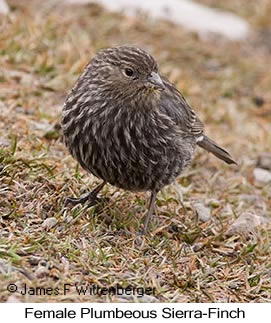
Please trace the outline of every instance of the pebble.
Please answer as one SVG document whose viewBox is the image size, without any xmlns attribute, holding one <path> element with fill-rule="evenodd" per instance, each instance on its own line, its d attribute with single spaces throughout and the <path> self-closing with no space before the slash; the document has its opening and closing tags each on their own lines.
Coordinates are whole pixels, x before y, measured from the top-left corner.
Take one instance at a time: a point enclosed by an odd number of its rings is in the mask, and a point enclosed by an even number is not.
<svg viewBox="0 0 271 323">
<path fill-rule="evenodd" d="M 48 276 L 49 272 L 49 271 L 46 267 L 42 266 L 39 266 L 35 272 L 35 276 L 38 278 L 42 278 L 46 276 Z"/>
<path fill-rule="evenodd" d="M 56 218 L 52 217 L 49 217 L 51 218 L 47 218 L 42 224 L 42 227 L 45 229 L 50 229 L 54 227 L 57 223 L 57 222 Z"/>
<path fill-rule="evenodd" d="M 151 295 L 135 296 L 131 295 L 127 295 L 123 294 L 118 296 L 117 301 L 124 302 L 130 301 L 134 301 L 135 298 L 137 302 L 142 303 L 155 303 L 160 301 L 155 297 Z"/>
<path fill-rule="evenodd" d="M 267 170 L 271 170 L 271 152 L 266 152 L 262 153 L 262 154 L 258 156 L 257 163 L 257 168 L 265 169 Z"/>
<path fill-rule="evenodd" d="M 0 13 L 6 15 L 9 13 L 9 8 L 6 1 L 4 0 L 0 0 Z"/>
<path fill-rule="evenodd" d="M 96 0 L 96 2 L 102 5 L 108 9 L 117 12 L 121 11 L 122 12 L 129 16 L 133 16 L 141 12 L 145 12 L 155 19 L 165 19 L 169 20 L 175 24 L 181 25 L 188 29 L 197 33 L 204 39 L 210 34 L 213 34 L 223 36 L 231 40 L 241 40 L 246 38 L 251 32 L 251 28 L 247 21 L 236 15 L 229 12 L 211 8 L 200 4 L 191 0 L 155 0 L 155 6 L 153 0 L 113 0 Z M 68 4 L 85 5 L 94 1 L 92 0 L 64 0 Z"/>
<path fill-rule="evenodd" d="M 255 168 L 253 172 L 254 178 L 257 182 L 264 183 L 266 183 L 271 182 L 271 172 L 265 169 L 259 168 Z"/>
<path fill-rule="evenodd" d="M 6 303 L 21 303 L 21 301 L 14 295 L 10 295 L 7 299 Z"/>
<path fill-rule="evenodd" d="M 41 257 L 37 256 L 30 256 L 28 260 L 28 262 L 32 265 L 38 265 L 41 259 Z"/>
<path fill-rule="evenodd" d="M 198 217 L 201 221 L 206 222 L 211 218 L 211 214 L 210 209 L 205 206 L 200 202 L 194 202 L 193 204 L 193 208 L 194 208 Z"/>
<path fill-rule="evenodd" d="M 261 225 L 266 224 L 269 222 L 268 217 L 262 216 L 264 215 L 259 215 L 252 211 L 246 211 L 241 214 L 230 226 L 226 233 L 226 234 L 230 236 L 235 234 L 238 233 L 249 233 L 253 231 L 256 227 Z"/>
</svg>

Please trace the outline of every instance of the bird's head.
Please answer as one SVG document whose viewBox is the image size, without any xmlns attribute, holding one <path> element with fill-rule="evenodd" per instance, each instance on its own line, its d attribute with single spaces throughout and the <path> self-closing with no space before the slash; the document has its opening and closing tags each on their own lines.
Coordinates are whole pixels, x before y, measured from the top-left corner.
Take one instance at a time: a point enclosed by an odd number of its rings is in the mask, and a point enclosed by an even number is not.
<svg viewBox="0 0 271 323">
<path fill-rule="evenodd" d="M 112 98 L 128 100 L 132 102 L 138 99 L 156 99 L 160 97 L 160 95 L 164 88 L 163 80 L 161 78 L 158 71 L 158 65 L 152 56 L 143 50 L 139 48 L 124 46 L 123 47 L 111 48 L 106 49 L 100 52 L 92 59 L 87 68 L 91 74 L 91 81 L 99 86 L 101 92 L 104 91 L 104 94 L 109 96 Z"/>
</svg>

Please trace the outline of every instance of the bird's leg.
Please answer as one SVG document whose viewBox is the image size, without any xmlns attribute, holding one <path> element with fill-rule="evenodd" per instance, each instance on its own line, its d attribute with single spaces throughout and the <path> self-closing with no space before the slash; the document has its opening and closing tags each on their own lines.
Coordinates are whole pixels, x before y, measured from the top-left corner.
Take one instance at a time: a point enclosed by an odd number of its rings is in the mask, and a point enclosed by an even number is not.
<svg viewBox="0 0 271 323">
<path fill-rule="evenodd" d="M 157 192 L 158 191 L 152 191 L 151 196 L 149 207 L 145 218 L 144 227 L 142 231 L 141 230 L 140 235 L 145 235 L 147 232 L 148 225 L 150 221 L 151 217 L 153 213 L 155 203 Z"/>
<path fill-rule="evenodd" d="M 76 205 L 80 203 L 85 204 L 83 203 L 88 202 L 88 206 L 92 206 L 98 203 L 100 199 L 97 196 L 106 183 L 104 180 L 101 184 L 100 184 L 92 191 L 84 194 L 78 198 L 76 198 L 68 197 L 65 202 L 65 204 L 67 204 L 69 203 L 73 205 Z"/>
</svg>

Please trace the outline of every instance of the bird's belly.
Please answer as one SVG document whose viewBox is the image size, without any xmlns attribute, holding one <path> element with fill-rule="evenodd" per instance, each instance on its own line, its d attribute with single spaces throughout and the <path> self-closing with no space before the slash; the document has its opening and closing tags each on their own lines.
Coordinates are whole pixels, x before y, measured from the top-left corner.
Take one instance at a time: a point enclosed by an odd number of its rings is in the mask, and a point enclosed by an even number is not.
<svg viewBox="0 0 271 323">
<path fill-rule="evenodd" d="M 147 114 L 140 111 L 132 114 L 125 113 L 119 114 L 118 111 L 113 111 L 111 115 L 107 115 L 105 120 L 100 117 L 93 123 L 91 117 L 88 127 L 77 127 L 78 130 L 70 137 L 65 139 L 72 155 L 76 158 L 83 168 L 105 181 L 123 189 L 134 191 L 159 190 L 164 186 L 170 184 L 183 170 L 187 166 L 191 159 L 196 145 L 195 138 L 179 131 L 178 126 L 170 119 L 166 116 L 157 113 Z"/>
<path fill-rule="evenodd" d="M 183 170 L 188 164 L 192 157 L 191 149 L 187 149 L 188 145 L 185 144 L 181 147 L 166 145 L 157 146 L 154 148 L 150 146 L 148 150 L 138 146 L 130 147 L 130 151 L 122 147 L 116 147 L 112 146 L 106 149 L 97 145 L 90 159 L 92 162 L 87 162 L 87 167 L 90 172 L 96 176 L 113 185 L 127 190 L 134 191 L 159 190 L 166 185 L 170 184 Z M 136 151 L 133 150 L 136 147 Z"/>
</svg>

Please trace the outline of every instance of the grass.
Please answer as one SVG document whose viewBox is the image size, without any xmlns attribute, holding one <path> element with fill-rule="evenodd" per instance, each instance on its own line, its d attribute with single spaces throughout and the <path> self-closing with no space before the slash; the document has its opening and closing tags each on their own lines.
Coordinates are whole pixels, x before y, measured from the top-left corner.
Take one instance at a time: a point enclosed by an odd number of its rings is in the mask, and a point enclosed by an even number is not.
<svg viewBox="0 0 271 323">
<path fill-rule="evenodd" d="M 202 41 L 194 34 L 165 22 L 147 21 L 144 17 L 130 18 L 110 13 L 95 5 L 83 7 L 67 7 L 53 6 L 53 1 L 43 5 L 34 1 L 20 1 L 11 0 L 12 15 L 0 20 L 0 181 L 0 301 L 5 302 L 11 295 L 7 290 L 7 285 L 14 282 L 21 291 L 25 283 L 29 287 L 59 288 L 59 295 L 32 295 L 12 294 L 17 301 L 29 302 L 56 301 L 143 301 L 182 302 L 269 302 L 271 293 L 270 223 L 255 229 L 252 233 L 228 235 L 227 231 L 235 219 L 245 211 L 265 212 L 270 220 L 271 198 L 270 184 L 260 185 L 254 181 L 253 172 L 258 155 L 271 147 L 271 93 L 270 89 L 271 79 L 268 67 L 271 63 L 270 45 L 261 30 L 271 28 L 268 16 L 269 8 L 264 0 L 256 2 L 265 10 L 254 12 L 252 2 L 241 5 L 242 1 L 227 1 L 227 9 L 246 17 L 257 32 L 243 43 L 231 43 L 222 39 Z M 159 61 L 162 72 L 181 89 L 206 125 L 206 133 L 230 151 L 238 162 L 238 167 L 230 167 L 199 149 L 191 166 L 177 181 L 182 186 L 185 208 L 180 204 L 176 191 L 170 186 L 159 194 L 156 211 L 147 236 L 139 237 L 135 234 L 143 223 L 143 218 L 148 202 L 148 194 L 124 192 L 108 185 L 102 191 L 111 200 L 103 207 L 90 208 L 64 206 L 65 196 L 76 196 L 96 185 L 98 180 L 84 172 L 69 155 L 62 142 L 60 127 L 61 109 L 65 96 L 88 61 L 100 48 L 128 43 L 143 47 L 151 52 Z M 77 295 L 75 283 L 81 286 L 92 284 L 107 287 L 116 285 L 155 288 L 155 297 L 129 298 L 111 296 Z M 193 210 L 193 201 L 202 201 L 211 209 L 212 217 L 208 222 L 201 222 Z M 68 294 L 63 294 L 64 283 L 72 285 Z M 215 1 L 204 0 L 200 2 L 211 4 Z M 215 4 L 222 7 L 225 2 L 220 1 Z M 257 105 L 260 99 L 263 104 Z"/>
</svg>

